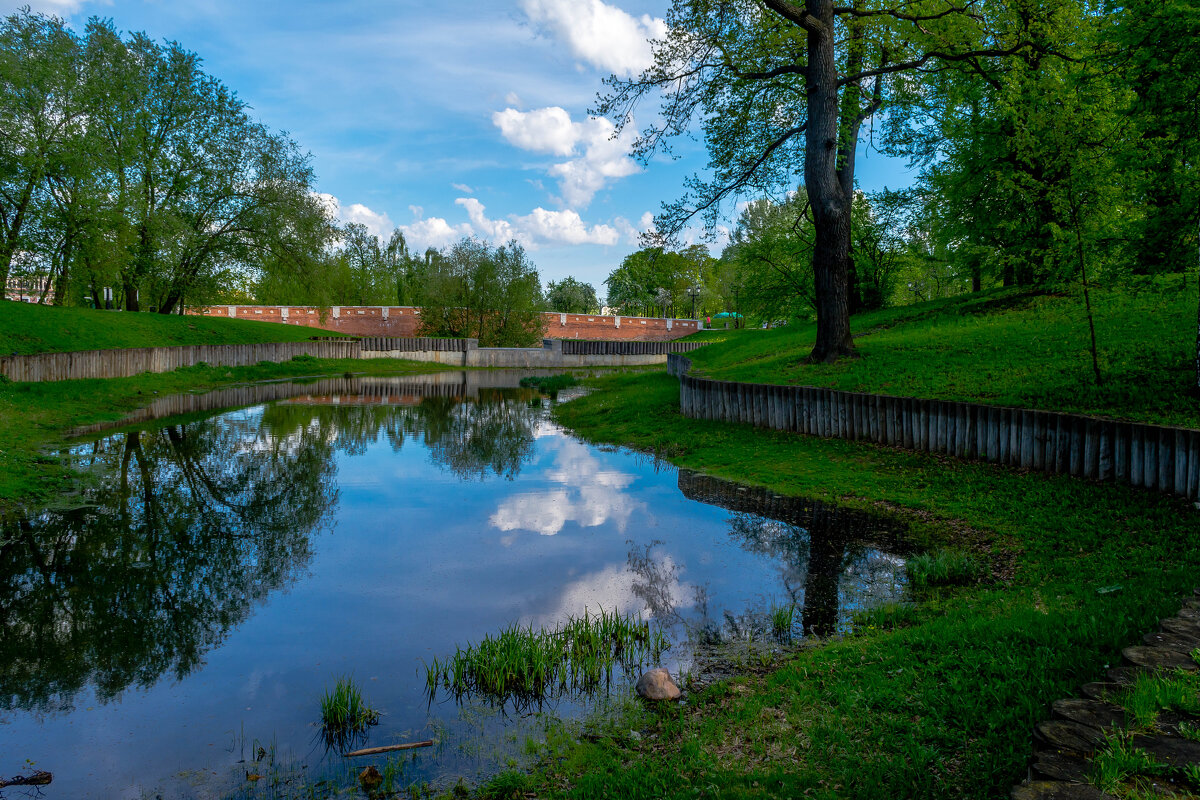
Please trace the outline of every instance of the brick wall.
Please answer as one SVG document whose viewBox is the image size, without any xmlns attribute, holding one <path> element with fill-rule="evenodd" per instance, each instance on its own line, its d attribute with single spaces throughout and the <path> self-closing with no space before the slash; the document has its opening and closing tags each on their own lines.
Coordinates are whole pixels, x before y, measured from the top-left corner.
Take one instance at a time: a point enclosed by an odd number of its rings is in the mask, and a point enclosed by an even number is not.
<svg viewBox="0 0 1200 800">
<path fill-rule="evenodd" d="M 411 337 L 418 335 L 420 309 L 412 307 L 343 306 L 326 309 L 303 306 L 220 306 L 188 310 L 188 314 L 255 320 L 305 326 L 340 334 L 363 336 Z M 697 322 L 692 320 L 670 320 L 659 318 L 565 314 L 543 313 L 546 325 L 545 336 L 549 338 L 656 341 L 673 340 L 697 331 Z"/>
</svg>

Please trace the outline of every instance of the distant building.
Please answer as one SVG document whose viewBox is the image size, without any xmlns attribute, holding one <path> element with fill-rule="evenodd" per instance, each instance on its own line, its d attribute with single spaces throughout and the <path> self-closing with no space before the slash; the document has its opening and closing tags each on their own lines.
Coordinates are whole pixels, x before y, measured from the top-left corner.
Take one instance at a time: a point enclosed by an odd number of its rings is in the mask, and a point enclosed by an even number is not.
<svg viewBox="0 0 1200 800">
<path fill-rule="evenodd" d="M 34 276 L 21 276 L 19 277 L 9 277 L 5 286 L 5 299 L 12 301 L 38 303 L 45 292 L 45 303 L 54 303 L 54 291 L 50 277 Z"/>
</svg>

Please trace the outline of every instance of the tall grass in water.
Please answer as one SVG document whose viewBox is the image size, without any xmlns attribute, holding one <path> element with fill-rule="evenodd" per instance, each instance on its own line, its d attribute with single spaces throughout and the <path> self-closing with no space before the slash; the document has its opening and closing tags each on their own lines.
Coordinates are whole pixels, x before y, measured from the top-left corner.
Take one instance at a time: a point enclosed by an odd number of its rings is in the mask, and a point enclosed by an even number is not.
<svg viewBox="0 0 1200 800">
<path fill-rule="evenodd" d="M 495 636 L 486 636 L 478 644 L 461 647 L 446 661 L 435 659 L 426 668 L 427 692 L 432 702 L 440 688 L 446 690 L 458 699 L 471 694 L 501 704 L 511 701 L 519 708 L 537 705 L 560 694 L 586 692 L 610 684 L 615 666 L 630 670 L 647 662 L 657 663 L 670 644 L 660 630 L 652 631 L 649 624 L 634 617 L 601 610 L 596 614 L 584 614 L 552 629 L 514 624 L 502 630 Z"/>
<path fill-rule="evenodd" d="M 378 723 L 380 714 L 368 705 L 360 690 L 349 676 L 338 677 L 333 690 L 326 690 L 321 699 L 321 737 L 329 749 L 343 752 L 365 738 L 367 728 Z"/>
<path fill-rule="evenodd" d="M 980 566 L 973 556 L 958 550 L 945 549 L 934 552 L 915 555 L 908 560 L 906 567 L 911 589 L 918 592 L 944 586 L 966 585 L 974 581 L 981 571 Z"/>
</svg>

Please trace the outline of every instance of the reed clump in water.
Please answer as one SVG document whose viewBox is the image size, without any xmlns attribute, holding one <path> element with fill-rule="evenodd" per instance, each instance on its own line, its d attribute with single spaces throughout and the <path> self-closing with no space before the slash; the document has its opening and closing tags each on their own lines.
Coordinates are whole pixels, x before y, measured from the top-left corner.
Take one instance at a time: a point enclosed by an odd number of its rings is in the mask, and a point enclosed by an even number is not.
<svg viewBox="0 0 1200 800">
<path fill-rule="evenodd" d="M 364 738 L 368 727 L 378 724 L 380 713 L 368 705 L 359 688 L 349 676 L 338 677 L 333 690 L 326 690 L 321 699 L 321 737 L 328 748 L 341 752 Z"/>
<path fill-rule="evenodd" d="M 562 625 L 551 629 L 513 624 L 493 636 L 486 636 L 478 644 L 461 647 L 447 660 L 434 659 L 426 668 L 427 692 L 432 702 L 440 688 L 449 691 L 457 700 L 469 695 L 483 697 L 501 704 L 511 701 L 519 707 L 534 705 L 564 694 L 589 692 L 610 684 L 616 666 L 628 671 L 648 663 L 657 663 L 670 644 L 661 631 L 651 629 L 650 624 L 633 616 L 601 610 L 597 613 L 569 619 Z"/>
</svg>

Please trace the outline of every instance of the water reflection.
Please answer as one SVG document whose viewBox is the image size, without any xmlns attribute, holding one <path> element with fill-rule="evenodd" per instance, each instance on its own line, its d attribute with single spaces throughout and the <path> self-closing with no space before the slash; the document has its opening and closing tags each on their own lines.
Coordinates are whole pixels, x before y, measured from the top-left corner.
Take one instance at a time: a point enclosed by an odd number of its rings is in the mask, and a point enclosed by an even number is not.
<svg viewBox="0 0 1200 800">
<path fill-rule="evenodd" d="M 903 560 L 895 555 L 905 528 L 894 520 L 808 499 L 782 496 L 761 488 L 747 487 L 692 471 L 679 470 L 678 485 L 684 496 L 736 512 L 729 520 L 730 535 L 745 550 L 769 557 L 778 567 L 781 585 L 790 603 L 800 611 L 805 635 L 827 636 L 843 625 L 846 614 L 872 604 L 896 598 L 903 582 Z M 727 627 L 744 628 L 746 623 L 726 614 Z M 701 606 L 706 606 L 701 590 Z"/>
<path fill-rule="evenodd" d="M 91 476 L 76 507 L 0 525 L 0 708 L 7 709 L 0 730 L 0 774 L 16 774 L 26 757 L 55 772 L 51 798 L 219 795 L 230 786 L 246 786 L 242 751 L 254 740 L 269 743 L 281 762 L 308 766 L 307 774 L 346 771 L 341 760 L 313 746 L 320 697 L 339 675 L 352 675 L 383 718 L 369 733 L 370 746 L 430 737 L 439 745 L 405 765 L 412 781 L 487 774 L 520 754 L 519 719 L 447 703 L 428 706 L 423 666 L 515 624 L 553 627 L 586 612 L 620 612 L 669 630 L 677 645 L 666 656 L 672 669 L 688 666 L 688 641 L 741 639 L 762 634 L 773 603 L 795 603 L 809 632 L 839 629 L 857 608 L 899 596 L 903 566 L 890 523 L 825 505 L 789 499 L 664 466 L 627 452 L 586 446 L 552 424 L 530 391 L 483 385 L 501 378 L 472 372 L 469 380 L 345 379 L 238 389 L 230 401 L 258 403 L 208 419 L 173 419 L 71 448 L 68 455 Z M 172 784 L 182 768 L 231 779 L 210 792 Z M 214 401 L 184 397 L 162 404 L 158 411 L 199 409 Z M 599 700 L 572 698 L 555 711 L 570 715 Z M 271 795 L 267 778 L 252 791 Z"/>
<path fill-rule="evenodd" d="M 0 708 L 9 709 L 68 710 L 80 689 L 91 683 L 100 701 L 110 700 L 131 686 L 149 686 L 167 673 L 178 679 L 192 671 L 267 594 L 294 581 L 312 555 L 309 534 L 326 520 L 336 500 L 329 443 L 309 430 L 298 432 L 302 441 L 290 447 L 254 436 L 256 426 L 247 419 L 172 426 L 153 433 L 130 431 L 90 445 L 77 455 L 92 465 L 97 481 L 84 494 L 84 505 L 72 510 L 47 512 L 0 528 Z"/>
<path fill-rule="evenodd" d="M 412 406 L 376 406 L 369 395 L 339 394 L 335 406 L 330 396 L 310 395 L 216 418 L 118 434 L 71 450 L 70 457 L 90 478 L 76 507 L 0 524 L 0 708 L 67 712 L 82 689 L 92 686 L 99 701 L 109 702 L 131 687 L 149 687 L 168 674 L 178 680 L 192 672 L 267 596 L 297 581 L 313 556 L 312 536 L 328 526 L 338 503 L 335 454 L 359 455 L 382 438 L 397 452 L 408 439 L 419 438 L 434 462 L 461 479 L 514 478 L 530 454 L 541 412 L 528 406 L 528 391 L 480 388 L 480 402 L 461 402 L 454 397 L 416 397 Z"/>
</svg>

